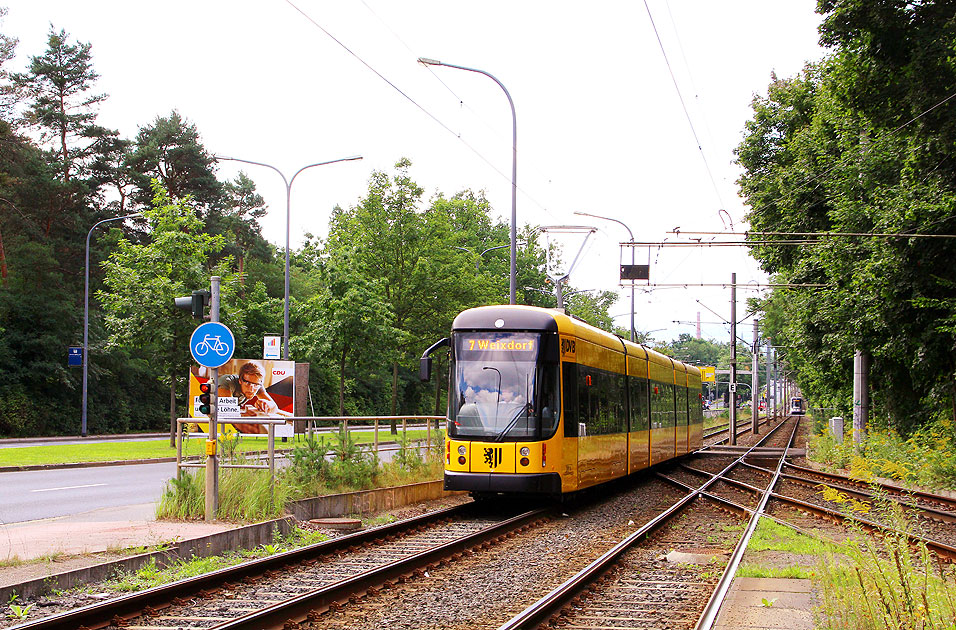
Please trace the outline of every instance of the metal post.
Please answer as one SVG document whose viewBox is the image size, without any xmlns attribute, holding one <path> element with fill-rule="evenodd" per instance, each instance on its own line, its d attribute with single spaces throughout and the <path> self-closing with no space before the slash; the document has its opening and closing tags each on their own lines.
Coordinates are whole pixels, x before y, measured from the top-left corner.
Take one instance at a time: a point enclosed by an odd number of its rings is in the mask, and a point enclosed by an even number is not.
<svg viewBox="0 0 956 630">
<path fill-rule="evenodd" d="M 267 167 L 278 173 L 283 180 L 286 188 L 286 237 L 284 283 L 284 313 L 283 350 L 282 354 L 283 360 L 289 360 L 289 313 L 290 291 L 290 230 L 291 208 L 291 187 L 298 175 L 309 168 L 347 161 L 361 160 L 363 156 L 350 156 L 350 157 L 310 164 L 301 168 L 289 179 L 276 167 L 265 163 L 237 158 L 215 155 L 214 159 L 233 161 Z"/>
<path fill-rule="evenodd" d="M 869 357 L 864 352 L 857 350 L 854 355 L 853 408 L 853 443 L 859 449 L 865 436 L 866 425 L 868 420 L 869 397 L 868 386 Z"/>
<path fill-rule="evenodd" d="M 752 432 L 755 436 L 759 434 L 759 368 L 758 364 L 759 360 L 758 335 L 758 320 L 754 317 L 753 327 L 752 375 Z"/>
<path fill-rule="evenodd" d="M 780 373 L 777 369 L 777 353 L 775 349 L 773 356 L 773 419 L 776 420 L 779 409 L 780 392 L 776 390 L 780 385 Z"/>
<path fill-rule="evenodd" d="M 730 406 L 729 427 L 730 431 L 729 442 L 730 445 L 736 445 L 736 434 L 737 424 L 736 401 L 737 365 L 736 340 L 736 273 L 732 273 L 731 286 L 730 323 L 731 352 L 730 369 L 730 389 L 729 396 Z"/>
<path fill-rule="evenodd" d="M 218 473 L 219 465 L 217 452 L 218 396 L 218 368 L 211 368 L 210 375 L 210 406 L 208 428 L 209 428 L 206 446 L 207 459 L 206 464 L 205 495 L 205 521 L 215 521 L 218 510 Z M 211 280 L 210 321 L 219 322 L 220 292 L 220 276 L 213 276 Z"/>
<path fill-rule="evenodd" d="M 177 423 L 176 431 L 177 463 L 177 480 L 181 472 L 182 454 L 182 435 L 181 424 Z"/>
<path fill-rule="evenodd" d="M 766 373 L 765 377 L 767 390 L 766 401 L 766 413 L 768 428 L 770 424 L 770 411 L 771 373 L 771 346 L 768 340 L 766 354 L 766 365 L 765 369 Z"/>
<path fill-rule="evenodd" d="M 88 384 L 89 345 L 88 341 L 89 319 L 89 275 L 90 241 L 93 230 L 98 226 L 105 223 L 130 218 L 136 216 L 141 216 L 141 212 L 102 220 L 91 226 L 86 239 L 85 260 L 84 322 L 83 337 L 82 389 L 81 422 L 81 437 L 87 437 Z"/>
<path fill-rule="evenodd" d="M 270 496 L 273 490 L 275 479 L 275 424 L 269 422 L 268 427 L 268 453 L 270 477 Z"/>
<path fill-rule="evenodd" d="M 634 282 L 632 279 L 631 284 L 631 302 L 630 325 L 630 341 L 636 342 L 635 313 L 635 289 Z M 588 216 L 614 222 L 623 226 L 628 232 L 631 243 L 635 241 L 632 231 L 626 224 L 619 220 L 608 217 L 582 212 L 575 212 L 576 215 Z M 632 267 L 635 263 L 635 247 L 631 246 L 632 259 L 631 261 Z M 699 324 L 697 337 L 700 338 Z"/>
</svg>

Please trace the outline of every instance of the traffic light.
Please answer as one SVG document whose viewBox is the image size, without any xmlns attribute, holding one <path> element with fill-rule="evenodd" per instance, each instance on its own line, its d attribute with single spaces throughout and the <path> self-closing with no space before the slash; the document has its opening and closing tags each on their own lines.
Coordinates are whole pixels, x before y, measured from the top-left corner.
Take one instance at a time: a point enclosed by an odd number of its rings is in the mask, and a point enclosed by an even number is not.
<svg viewBox="0 0 956 630">
<path fill-rule="evenodd" d="M 199 385 L 200 392 L 199 399 L 200 404 L 198 409 L 200 413 L 207 416 L 210 414 L 211 406 L 211 398 L 212 382 L 206 382 Z"/>
<path fill-rule="evenodd" d="M 177 308 L 191 311 L 193 317 L 197 319 L 203 319 L 205 306 L 209 301 L 211 294 L 208 290 L 193 290 L 190 296 L 174 298 L 174 303 Z"/>
</svg>

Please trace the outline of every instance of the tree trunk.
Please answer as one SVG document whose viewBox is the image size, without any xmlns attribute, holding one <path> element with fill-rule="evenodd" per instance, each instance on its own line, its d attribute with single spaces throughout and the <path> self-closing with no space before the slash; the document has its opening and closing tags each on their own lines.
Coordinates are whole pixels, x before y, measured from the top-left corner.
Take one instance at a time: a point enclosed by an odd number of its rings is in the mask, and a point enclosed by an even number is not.
<svg viewBox="0 0 956 630">
<path fill-rule="evenodd" d="M 398 363 L 396 360 L 393 364 L 392 392 L 391 409 L 390 432 L 393 434 L 397 434 L 397 423 L 395 417 L 397 414 L 397 397 L 398 375 Z"/>
<path fill-rule="evenodd" d="M 344 344 L 340 360 L 340 375 L 339 398 L 339 415 L 344 417 L 344 384 L 347 349 Z"/>
<path fill-rule="evenodd" d="M 62 122 L 60 130 L 61 150 L 63 161 L 64 183 L 69 183 L 70 179 L 70 169 L 69 158 L 67 143 L 67 131 L 66 122 Z M 63 116 L 63 120 L 66 121 L 66 112 L 65 97 L 61 89 L 59 96 L 60 96 L 59 102 L 59 113 Z"/>
<path fill-rule="evenodd" d="M 7 267 L 4 250 L 3 244 L 2 231 L 0 231 L 0 282 L 4 286 L 6 286 L 7 278 Z"/>
<path fill-rule="evenodd" d="M 176 410 L 176 391 L 175 393 L 176 382 L 175 375 L 171 373 L 170 400 L 170 446 L 175 448 L 176 442 L 176 437 L 177 425 L 176 421 L 177 417 Z"/>
<path fill-rule="evenodd" d="M 956 423 L 956 371 L 954 371 L 953 376 L 951 381 L 952 389 L 952 403 L 953 419 Z"/>
</svg>

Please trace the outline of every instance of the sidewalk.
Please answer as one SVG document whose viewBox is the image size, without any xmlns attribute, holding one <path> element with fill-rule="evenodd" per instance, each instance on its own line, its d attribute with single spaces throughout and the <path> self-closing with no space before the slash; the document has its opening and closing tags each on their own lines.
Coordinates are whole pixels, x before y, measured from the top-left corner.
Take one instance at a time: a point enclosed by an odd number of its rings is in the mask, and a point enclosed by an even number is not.
<svg viewBox="0 0 956 630">
<path fill-rule="evenodd" d="M 155 521 L 155 503 L 130 506 L 105 508 L 70 516 L 0 525 L 0 561 L 16 559 L 27 561 L 39 558 L 116 551 L 131 547 L 143 547 L 203 536 L 233 529 L 236 525 L 223 523 Z M 7 570 L 0 569 L 0 577 Z"/>
</svg>

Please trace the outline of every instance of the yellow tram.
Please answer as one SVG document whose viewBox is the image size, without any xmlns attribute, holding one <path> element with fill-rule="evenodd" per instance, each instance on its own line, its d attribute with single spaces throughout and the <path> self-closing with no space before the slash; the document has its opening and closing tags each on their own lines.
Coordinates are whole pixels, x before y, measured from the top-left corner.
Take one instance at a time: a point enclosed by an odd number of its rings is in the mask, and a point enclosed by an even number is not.
<svg viewBox="0 0 956 630">
<path fill-rule="evenodd" d="M 440 346 L 450 346 L 449 395 L 444 484 L 447 490 L 465 490 L 477 495 L 495 493 L 566 494 L 615 479 L 700 448 L 702 436 L 701 371 L 551 309 L 523 306 L 489 306 L 465 310 L 455 319 L 450 337 L 435 344 L 422 356 L 422 379 L 430 377 L 430 353 Z"/>
</svg>

